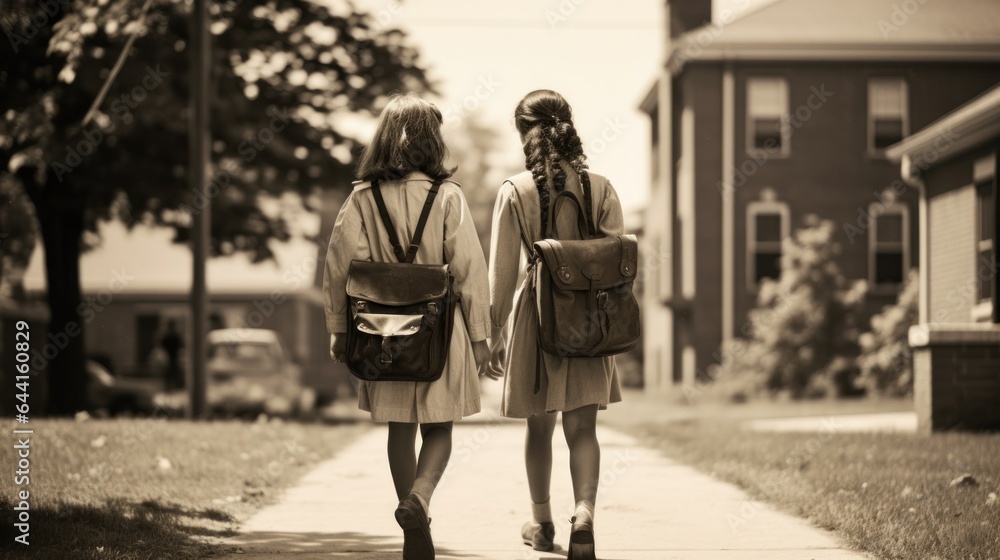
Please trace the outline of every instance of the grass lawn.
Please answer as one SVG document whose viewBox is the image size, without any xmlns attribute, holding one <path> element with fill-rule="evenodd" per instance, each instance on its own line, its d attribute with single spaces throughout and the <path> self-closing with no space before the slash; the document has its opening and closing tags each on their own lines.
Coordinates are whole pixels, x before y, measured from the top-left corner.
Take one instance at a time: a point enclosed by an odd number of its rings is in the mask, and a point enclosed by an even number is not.
<svg viewBox="0 0 1000 560">
<path fill-rule="evenodd" d="M 230 548 L 211 539 L 232 534 L 242 520 L 257 509 L 277 499 L 280 490 L 294 483 L 310 466 L 334 454 L 367 428 L 368 424 L 331 426 L 289 423 L 193 422 L 150 420 L 52 420 L 32 421 L 30 486 L 15 487 L 12 473 L 16 464 L 13 434 L 0 448 L 0 464 L 7 473 L 0 482 L 0 507 L 4 511 L 0 557 L 63 559 L 198 559 Z M 10 521 L 17 492 L 27 487 L 30 492 L 30 546 L 13 543 L 15 533 Z"/>
<path fill-rule="evenodd" d="M 688 406 L 637 395 L 626 410 L 610 409 L 602 421 L 632 434 L 671 457 L 745 489 L 752 498 L 769 503 L 838 533 L 849 545 L 884 560 L 980 560 L 1000 558 L 1000 502 L 989 493 L 1000 494 L 1000 434 L 974 434 L 952 433 L 934 435 L 838 433 L 834 430 L 816 433 L 759 433 L 743 430 L 742 421 L 752 418 L 871 412 L 904 408 L 910 404 L 897 402 L 815 403 Z M 728 518 L 735 530 L 753 530 L 753 508 L 751 504 Z M 979 486 L 950 487 L 949 482 L 965 473 L 973 475 Z"/>
</svg>

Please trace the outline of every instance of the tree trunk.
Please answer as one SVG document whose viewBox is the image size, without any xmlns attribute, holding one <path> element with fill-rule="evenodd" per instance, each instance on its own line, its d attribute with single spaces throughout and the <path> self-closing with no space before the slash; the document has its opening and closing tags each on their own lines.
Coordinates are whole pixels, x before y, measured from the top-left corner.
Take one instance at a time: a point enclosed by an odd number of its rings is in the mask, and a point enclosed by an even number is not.
<svg viewBox="0 0 1000 560">
<path fill-rule="evenodd" d="M 26 188 L 35 205 L 45 252 L 45 269 L 50 319 L 45 339 L 33 337 L 32 347 L 35 363 L 47 366 L 48 413 L 52 415 L 71 415 L 86 408 L 85 337 L 85 321 L 92 313 L 81 313 L 80 261 L 84 216 L 84 199 L 73 194 L 67 186 L 50 179 L 43 190 Z"/>
</svg>

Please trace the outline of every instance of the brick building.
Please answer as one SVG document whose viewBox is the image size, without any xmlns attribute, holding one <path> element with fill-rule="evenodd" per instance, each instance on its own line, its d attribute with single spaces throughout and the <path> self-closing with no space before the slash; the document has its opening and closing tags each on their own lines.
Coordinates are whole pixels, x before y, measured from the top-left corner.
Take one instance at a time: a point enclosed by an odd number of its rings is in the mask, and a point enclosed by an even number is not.
<svg viewBox="0 0 1000 560">
<path fill-rule="evenodd" d="M 762 279 L 780 275 L 781 241 L 812 216 L 833 220 L 839 227 L 842 271 L 851 279 L 868 280 L 866 311 L 870 314 L 893 301 L 909 268 L 919 265 L 917 216 L 919 194 L 900 180 L 897 165 L 885 157 L 885 149 L 990 88 L 1000 77 L 1000 3 L 989 0 L 956 0 L 947 3 L 889 0 L 781 0 L 747 13 L 713 12 L 711 0 L 668 0 L 666 6 L 669 32 L 662 74 L 640 107 L 652 118 L 653 186 L 646 218 L 645 242 L 651 278 L 644 301 L 645 382 L 649 388 L 668 387 L 712 368 L 721 343 L 739 334 Z"/>
<path fill-rule="evenodd" d="M 910 330 L 910 343 L 914 350 L 914 388 L 919 430 L 924 432 L 955 429 L 1000 429 L 1000 302 L 997 281 L 997 243 L 1000 238 L 997 175 L 1000 146 L 1000 85 L 888 149 L 890 159 L 901 162 L 902 178 L 920 192 L 921 260 L 927 264 L 921 271 L 920 324 Z"/>
</svg>

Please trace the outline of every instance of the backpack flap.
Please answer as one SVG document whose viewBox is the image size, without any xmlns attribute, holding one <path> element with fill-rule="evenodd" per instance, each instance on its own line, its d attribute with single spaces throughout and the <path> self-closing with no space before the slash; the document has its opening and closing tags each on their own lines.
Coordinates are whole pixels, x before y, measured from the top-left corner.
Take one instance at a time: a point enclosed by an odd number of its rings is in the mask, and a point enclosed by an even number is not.
<svg viewBox="0 0 1000 560">
<path fill-rule="evenodd" d="M 346 289 L 347 294 L 351 301 L 362 300 L 392 306 L 406 306 L 447 297 L 451 283 L 448 265 L 423 265 L 373 262 L 356 260 L 351 262 Z"/>
<path fill-rule="evenodd" d="M 384 337 L 403 336 L 412 336 L 420 330 L 424 319 L 424 315 L 405 315 L 389 314 L 367 313 L 359 312 L 356 317 L 357 319 L 356 328 L 363 333 Z"/>
<path fill-rule="evenodd" d="M 348 274 L 346 293 L 348 299 L 347 364 L 352 375 L 366 381 L 407 381 L 432 382 L 440 378 L 447 362 L 454 322 L 456 295 L 452 291 L 453 280 L 447 264 L 418 265 L 413 263 L 417 255 L 424 230 L 442 181 L 435 181 L 430 188 L 408 248 L 403 250 L 377 180 L 373 180 L 371 191 L 397 263 L 352 261 Z"/>
<path fill-rule="evenodd" d="M 553 288 L 559 290 L 588 291 L 594 289 L 607 290 L 634 281 L 636 273 L 637 238 L 633 234 L 613 237 L 587 240 L 560 240 L 548 239 L 536 242 L 534 246 L 536 254 L 540 256 L 545 265 L 544 270 L 551 275 Z"/>
<path fill-rule="evenodd" d="M 631 290 L 637 275 L 637 239 L 633 234 L 586 240 L 542 240 L 534 244 L 536 258 L 540 261 L 536 271 L 536 306 L 538 311 L 540 347 L 548 353 L 567 357 L 593 357 L 622 353 L 633 347 L 639 338 L 639 306 Z"/>
</svg>

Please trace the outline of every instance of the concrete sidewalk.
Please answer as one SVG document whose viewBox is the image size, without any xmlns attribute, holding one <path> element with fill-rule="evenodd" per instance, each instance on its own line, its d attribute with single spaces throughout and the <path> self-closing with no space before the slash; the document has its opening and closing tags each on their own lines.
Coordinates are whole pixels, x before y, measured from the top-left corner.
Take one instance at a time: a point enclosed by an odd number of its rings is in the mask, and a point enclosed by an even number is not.
<svg viewBox="0 0 1000 560">
<path fill-rule="evenodd" d="M 596 519 L 597 550 L 599 559 L 638 559 L 833 560 L 866 558 L 862 554 L 844 549 L 832 535 L 804 521 L 749 500 L 741 490 L 669 460 L 616 431 L 601 427 L 603 473 Z M 268 559 L 283 556 L 300 560 L 347 558 L 368 560 L 401 558 L 402 535 L 393 518 L 395 499 L 385 457 L 385 427 L 367 433 L 333 459 L 318 465 L 276 504 L 257 512 L 231 542 L 241 550 L 230 558 Z M 557 550 L 553 553 L 537 553 L 520 544 L 519 529 L 530 514 L 522 457 L 523 425 L 487 419 L 485 423 L 456 425 L 452 461 L 431 505 L 432 528 L 439 560 L 466 559 L 514 560 L 564 558 L 568 524 L 573 505 L 568 466 L 568 450 L 557 430 L 552 498 L 557 525 Z"/>
<path fill-rule="evenodd" d="M 917 429 L 917 414 L 913 412 L 891 412 L 887 413 L 851 414 L 750 420 L 745 423 L 746 427 L 753 431 L 772 432 L 823 432 L 833 430 L 839 433 L 853 432 L 858 433 L 883 432 L 892 433 L 915 433 Z"/>
</svg>

